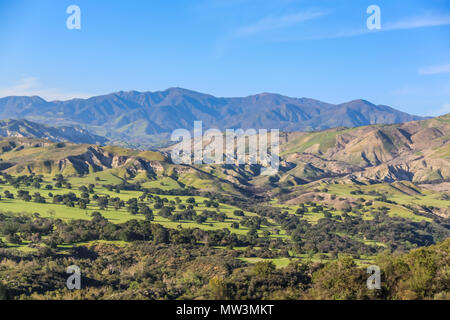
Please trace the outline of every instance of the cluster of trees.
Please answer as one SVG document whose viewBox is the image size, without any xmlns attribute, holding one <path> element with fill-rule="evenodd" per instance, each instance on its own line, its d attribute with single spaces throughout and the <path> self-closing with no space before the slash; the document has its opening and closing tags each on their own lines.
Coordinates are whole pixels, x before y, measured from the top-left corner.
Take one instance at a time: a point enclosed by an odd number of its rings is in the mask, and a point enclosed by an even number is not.
<svg viewBox="0 0 450 320">
<path fill-rule="evenodd" d="M 268 222 L 268 221 L 265 217 L 253 216 L 245 216 L 241 219 L 240 224 L 242 225 L 250 229 L 250 230 L 254 229 L 257 230 L 261 229 L 261 227 L 262 225 L 267 226 L 271 226 L 272 224 Z"/>
<path fill-rule="evenodd" d="M 381 269 L 381 289 L 371 290 L 367 288 L 368 275 L 365 267 L 359 265 L 348 255 L 326 264 L 297 261 L 293 261 L 286 267 L 277 269 L 271 260 L 263 260 L 251 265 L 239 260 L 239 252 L 232 250 L 220 250 L 209 247 L 186 244 L 162 243 L 151 245 L 136 243 L 125 247 L 98 243 L 87 246 L 74 247 L 69 254 L 61 255 L 50 250 L 33 253 L 23 253 L 0 249 L 0 299 L 225 299 L 236 300 L 287 299 L 337 299 L 341 300 L 362 299 L 450 299 L 448 267 L 450 263 L 450 238 L 433 246 L 413 250 L 407 254 L 395 255 L 384 253 L 379 255 L 374 263 Z M 70 291 L 66 287 L 66 268 L 70 265 L 78 265 L 82 271 L 81 290 Z M 186 235 L 179 233 L 176 238 L 181 239 Z"/>
<path fill-rule="evenodd" d="M 231 229 L 238 229 L 244 227 L 249 229 L 248 233 L 237 241 L 233 239 L 225 241 L 221 239 L 215 242 L 233 246 L 244 243 L 253 245 L 270 243 L 264 239 L 272 235 L 262 226 L 271 226 L 270 219 L 280 226 L 293 239 L 293 246 L 297 253 L 325 253 L 335 257 L 342 252 L 350 254 L 356 257 L 362 255 L 372 255 L 387 248 L 391 250 L 406 251 L 416 247 L 431 245 L 449 236 L 449 219 L 435 218 L 433 222 L 416 222 L 403 218 L 393 218 L 386 214 L 390 209 L 383 206 L 373 213 L 373 220 L 362 219 L 357 208 L 350 209 L 354 214 L 332 215 L 326 206 L 311 202 L 306 205 L 301 205 L 294 215 L 279 208 L 257 204 L 252 199 L 245 203 L 234 197 L 221 197 L 213 193 L 204 194 L 210 197 L 203 202 L 208 208 L 200 213 L 194 209 L 199 206 L 194 196 L 188 197 L 184 204 L 178 196 L 170 201 L 162 195 L 155 195 L 143 188 L 141 196 L 124 201 L 117 197 L 96 194 L 94 184 L 79 187 L 81 193 L 79 197 L 73 192 L 55 195 L 49 193 L 53 203 L 86 209 L 88 204 L 95 203 L 100 210 L 106 210 L 111 207 L 117 210 L 124 208 L 133 215 L 140 214 L 145 216 L 147 222 L 154 221 L 154 209 L 161 216 L 174 222 L 181 221 L 194 221 L 199 224 L 204 224 L 209 220 L 223 222 L 228 217 L 217 208 L 222 201 L 239 205 L 243 209 L 235 210 L 234 215 L 241 220 L 232 222 Z M 30 184 L 42 182 L 41 177 L 32 175 L 15 177 L 4 174 L 3 178 L 11 183 Z M 17 190 L 17 198 L 27 201 L 45 203 L 45 198 L 38 193 L 31 194 L 24 190 Z M 321 212 L 325 216 L 316 224 L 308 223 L 304 216 L 309 210 L 317 213 Z M 133 236 L 119 235 L 120 231 L 111 238 L 134 240 Z M 62 175 L 57 175 L 54 180 L 61 183 L 68 183 Z M 18 235 L 11 234 L 8 242 L 18 242 Z M 14 194 L 7 190 L 4 193 L 5 198 L 15 198 Z M 258 216 L 246 216 L 244 210 L 256 212 Z M 149 239 L 149 235 L 140 233 L 139 238 Z M 94 239 L 103 237 L 96 235 Z M 265 231 L 258 233 L 261 229 Z"/>
<path fill-rule="evenodd" d="M 140 183 L 135 183 L 127 181 L 123 181 L 117 185 L 107 184 L 103 185 L 103 187 L 110 191 L 114 191 L 118 193 L 122 190 L 131 191 L 142 191 L 153 194 L 162 195 L 185 196 L 198 196 L 202 194 L 193 187 L 191 186 L 187 186 L 182 189 L 174 189 L 166 190 L 158 188 L 146 188 L 142 187 Z"/>
<path fill-rule="evenodd" d="M 143 188 L 138 184 L 124 182 L 120 185 L 108 186 L 109 190 L 142 190 L 141 196 L 124 201 L 117 197 L 96 194 L 95 185 L 82 186 L 80 197 L 73 192 L 62 194 L 48 194 L 53 203 L 86 209 L 88 204 L 95 203 L 100 210 L 124 208 L 133 215 L 140 214 L 145 216 L 145 220 L 132 220 L 119 224 L 112 223 L 103 217 L 100 212 L 93 212 L 91 220 L 73 220 L 68 222 L 57 219 L 49 219 L 38 216 L 0 214 L 0 235 L 6 238 L 0 242 L 0 248 L 7 246 L 4 242 L 18 244 L 28 240 L 38 250 L 35 255 L 31 254 L 25 259 L 51 265 L 59 258 L 53 250 L 63 244 L 73 244 L 98 240 L 122 240 L 143 251 L 163 247 L 166 253 L 151 251 L 155 255 L 171 256 L 170 261 L 178 261 L 178 267 L 190 268 L 183 263 L 200 263 L 204 254 L 212 261 L 217 257 L 228 263 L 222 276 L 215 276 L 185 279 L 177 286 L 161 289 L 169 284 L 156 283 L 161 273 L 150 275 L 146 273 L 138 280 L 112 280 L 103 274 L 93 274 L 91 279 L 101 279 L 91 288 L 99 297 L 118 291 L 120 297 L 165 298 L 214 298 L 243 299 L 284 298 L 324 298 L 355 299 L 378 298 L 429 298 L 443 296 L 446 292 L 427 278 L 428 283 L 421 283 L 414 273 L 417 265 L 408 265 L 430 257 L 414 256 L 405 262 L 389 255 L 381 255 L 380 264 L 386 267 L 386 277 L 392 276 L 386 288 L 376 294 L 363 289 L 360 283 L 366 275 L 350 257 L 358 258 L 362 255 L 374 255 L 384 251 L 406 252 L 418 247 L 429 246 L 450 237 L 450 226 L 449 219 L 434 217 L 432 222 L 425 221 L 417 222 L 408 219 L 388 216 L 389 207 L 382 207 L 372 213 L 372 220 L 363 219 L 361 215 L 371 203 L 362 199 L 356 206 L 347 208 L 349 214 L 335 215 L 324 205 L 309 203 L 303 205 L 293 214 L 276 207 L 262 205 L 254 198 L 246 199 L 209 193 L 201 193 L 192 188 L 167 191 Z M 161 216 L 175 222 L 183 220 L 193 221 L 202 224 L 210 220 L 222 222 L 228 217 L 219 210 L 219 203 L 225 203 L 241 208 L 233 213 L 241 220 L 232 223 L 231 228 L 237 229 L 244 227 L 250 229 L 246 235 L 237 235 L 226 229 L 209 231 L 197 228 L 193 229 L 168 229 L 154 222 L 154 209 Z M 281 270 L 266 262 L 259 263 L 253 268 L 238 262 L 236 257 L 255 257 L 266 259 L 281 257 L 290 257 L 289 250 L 310 254 L 321 253 L 337 260 L 343 252 L 351 256 L 326 265 L 314 265 L 294 264 Z M 2 173 L 1 183 L 9 183 L 17 188 L 21 186 L 41 187 L 43 177 L 33 175 L 14 177 Z M 16 195 L 5 189 L 4 198 L 45 203 L 46 199 L 37 192 L 31 195 L 28 191 L 18 189 Z M 64 296 L 69 294 L 63 290 L 54 292 L 55 283 L 46 278 L 47 283 L 33 283 L 32 287 L 40 288 L 31 294 Z M 272 226 L 269 220 L 274 221 L 290 236 L 291 241 L 271 237 L 265 226 Z M 0 284 L 0 293 L 7 292 L 9 296 L 16 297 L 29 294 L 9 284 L 4 288 Z M 0 276 L 2 272 L 1 259 L 22 261 L 25 257 L 0 249 Z M 97 268 L 95 259 L 80 261 L 80 250 L 91 250 L 73 248 L 72 260 Z M 309 223 L 304 217 L 308 210 L 325 216 L 314 224 Z M 397 287 L 402 276 L 398 263 L 410 266 L 411 274 Z M 61 174 L 54 177 L 56 188 L 66 187 L 70 189 L 70 184 Z M 195 201 L 198 194 L 209 198 L 202 203 L 208 208 L 200 213 L 194 209 L 200 205 Z M 184 247 L 190 248 L 186 262 L 177 260 Z M 131 258 L 116 247 L 113 259 Z M 219 254 L 210 248 L 215 246 L 228 247 L 224 254 Z M 434 274 L 435 269 L 448 270 L 439 265 L 432 268 L 418 271 Z M 346 285 L 347 291 L 343 290 L 334 285 L 333 278 Z M 218 267 L 208 260 L 201 263 L 205 269 Z M 95 252 L 94 257 L 111 254 L 108 247 L 105 252 Z M 150 254 L 141 263 L 156 262 Z M 372 193 L 381 201 L 388 202 L 382 194 Z M 247 247 L 247 250 L 233 251 L 232 247 Z M 178 196 L 189 196 L 184 204 Z M 164 198 L 168 194 L 177 196 L 172 200 Z M 258 215 L 245 215 L 244 211 L 254 212 Z M 139 259 L 144 259 L 145 253 L 139 253 Z M 434 208 L 424 207 L 426 213 Z M 166 276 L 179 276 L 169 272 Z M 52 185 L 44 187 L 52 191 Z M 231 272 L 235 269 L 243 269 L 239 272 Z M 363 194 L 357 190 L 353 194 Z"/>
<path fill-rule="evenodd" d="M 33 187 L 38 189 L 40 188 L 42 183 L 43 183 L 43 176 L 41 175 L 25 175 L 13 176 L 7 173 L 1 172 L 0 171 L 0 176 L 4 179 L 0 179 L 0 184 L 9 184 L 14 187 L 18 188 L 21 186 L 29 187 Z"/>
<path fill-rule="evenodd" d="M 64 221 L 60 219 L 42 218 L 38 213 L 33 216 L 21 215 L 0 214 L 0 235 L 6 237 L 7 242 L 19 244 L 25 241 L 31 241 L 30 246 L 39 248 L 42 243 L 54 249 L 63 244 L 75 244 L 81 242 L 100 240 L 119 240 L 128 242 L 145 241 L 154 244 L 165 243 L 184 244 L 199 244 L 211 246 L 247 246 L 251 244 L 249 239 L 253 240 L 254 245 L 269 246 L 269 240 L 252 236 L 232 234 L 228 229 L 217 230 L 187 229 L 168 229 L 156 223 L 151 223 L 151 219 L 141 220 L 132 220 L 119 224 L 114 224 L 102 216 L 100 212 L 93 212 L 90 220 L 78 220 Z"/>
<path fill-rule="evenodd" d="M 306 211 L 305 206 L 301 206 L 295 215 L 274 207 L 254 205 L 247 210 L 255 212 L 260 216 L 272 219 L 284 229 L 296 245 L 296 250 L 300 253 L 330 253 L 333 257 L 340 253 L 347 253 L 356 256 L 363 255 L 372 255 L 385 249 L 395 250 L 404 252 L 418 247 L 431 245 L 450 237 L 450 228 L 449 219 L 437 218 L 432 222 L 423 221 L 417 222 L 407 218 L 397 217 L 392 217 L 386 214 L 388 210 L 380 208 L 378 212 L 372 212 L 372 220 L 364 219 L 359 214 L 353 215 L 345 214 L 341 216 L 328 214 L 322 206 L 319 210 L 323 211 L 325 217 L 314 224 L 309 223 L 303 216 Z M 374 244 L 367 244 L 370 240 Z M 320 207 L 316 205 L 312 209 Z M 383 245 L 375 245 L 380 243 Z"/>
</svg>

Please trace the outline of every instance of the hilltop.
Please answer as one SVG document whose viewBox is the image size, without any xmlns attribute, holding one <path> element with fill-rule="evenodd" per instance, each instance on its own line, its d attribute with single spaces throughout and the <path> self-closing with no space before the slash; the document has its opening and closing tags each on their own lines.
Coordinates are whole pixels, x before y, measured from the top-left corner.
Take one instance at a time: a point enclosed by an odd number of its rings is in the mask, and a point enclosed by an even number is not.
<svg viewBox="0 0 450 320">
<path fill-rule="evenodd" d="M 280 168 L 278 173 L 271 177 L 259 175 L 260 169 L 258 165 L 202 165 L 203 169 L 241 185 L 258 193 L 268 192 L 273 195 L 280 192 L 287 193 L 309 184 L 324 182 L 329 183 L 370 184 L 406 181 L 421 184 L 442 184 L 450 181 L 450 114 L 436 118 L 399 124 L 362 126 L 354 128 L 337 128 L 314 132 L 288 132 L 280 133 Z M 171 147 L 165 151 L 171 151 Z"/>
<path fill-rule="evenodd" d="M 416 182 L 442 182 L 450 179 L 450 113 L 443 116 L 428 120 L 411 122 L 401 124 L 364 126 L 358 128 L 332 129 L 320 132 L 308 133 L 287 133 L 284 137 L 281 154 L 286 161 L 295 164 L 295 168 L 285 172 L 286 175 L 310 181 L 325 177 L 346 177 L 363 181 L 371 180 L 389 182 L 404 180 Z"/>
<path fill-rule="evenodd" d="M 53 127 L 46 125 L 40 124 L 26 120 L 20 120 L 9 119 L 5 120 L 0 120 L 0 136 L 7 137 L 25 137 L 30 138 L 45 139 L 56 142 L 68 141 L 69 142 L 93 144 L 105 144 L 108 140 L 105 138 L 91 133 L 86 130 L 76 127 L 65 126 L 59 127 Z"/>
<path fill-rule="evenodd" d="M 227 193 L 237 193 L 233 184 L 228 181 L 214 176 L 200 168 L 172 164 L 167 154 L 155 151 L 147 151 L 128 149 L 116 146 L 104 146 L 58 142 L 58 143 L 42 139 L 37 139 L 11 137 L 7 138 L 0 138 L 0 171 L 13 175 L 26 175 L 31 174 L 47 176 L 53 176 L 60 174 L 69 177 L 82 177 L 86 176 L 102 178 L 106 181 L 112 181 L 116 183 L 126 182 L 143 184 L 149 187 L 168 188 L 182 188 L 186 186 L 192 186 L 207 191 L 215 191 Z"/>
</svg>

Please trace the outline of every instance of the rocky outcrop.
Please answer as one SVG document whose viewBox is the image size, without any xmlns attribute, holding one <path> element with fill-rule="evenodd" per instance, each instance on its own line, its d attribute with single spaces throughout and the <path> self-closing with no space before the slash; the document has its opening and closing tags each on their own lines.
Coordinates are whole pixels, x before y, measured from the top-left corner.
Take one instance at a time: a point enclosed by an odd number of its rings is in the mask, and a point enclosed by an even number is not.
<svg viewBox="0 0 450 320">
<path fill-rule="evenodd" d="M 325 177 L 350 176 L 363 180 L 376 180 L 382 182 L 389 182 L 406 180 L 420 183 L 432 181 L 448 181 L 450 177 L 450 114 L 433 119 L 406 123 L 398 125 L 383 125 L 369 126 L 352 129 L 339 129 L 300 135 L 296 133 L 288 134 L 286 141 L 280 148 L 285 151 L 285 159 L 295 164 L 295 168 L 286 173 L 311 182 Z"/>
</svg>

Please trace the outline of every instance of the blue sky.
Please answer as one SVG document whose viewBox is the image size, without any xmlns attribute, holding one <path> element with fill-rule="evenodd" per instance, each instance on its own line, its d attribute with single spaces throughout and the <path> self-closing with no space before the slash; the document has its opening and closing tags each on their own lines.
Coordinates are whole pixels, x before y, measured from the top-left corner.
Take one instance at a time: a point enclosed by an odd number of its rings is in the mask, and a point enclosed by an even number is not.
<svg viewBox="0 0 450 320">
<path fill-rule="evenodd" d="M 155 91 L 178 86 L 219 96 L 244 96 L 264 92 L 272 92 L 297 97 L 309 97 L 332 103 L 339 103 L 361 98 L 380 104 L 389 105 L 406 112 L 422 115 L 434 115 L 450 112 L 450 0 L 387 0 L 327 0 L 296 1 L 292 0 L 201 0 L 197 1 L 105 0 L 0 0 L 0 96 L 15 95 L 39 95 L 50 100 L 89 96 L 123 90 Z M 366 28 L 367 7 L 374 4 L 381 8 L 381 30 L 372 32 Z M 81 30 L 68 30 L 66 8 L 73 3 L 81 8 Z"/>
</svg>

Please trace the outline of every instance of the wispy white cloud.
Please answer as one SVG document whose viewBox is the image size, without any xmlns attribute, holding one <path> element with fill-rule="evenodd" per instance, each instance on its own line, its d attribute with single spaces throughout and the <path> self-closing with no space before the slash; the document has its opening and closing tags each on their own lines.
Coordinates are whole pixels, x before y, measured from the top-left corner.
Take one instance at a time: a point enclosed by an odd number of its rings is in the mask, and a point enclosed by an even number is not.
<svg viewBox="0 0 450 320">
<path fill-rule="evenodd" d="M 382 31 L 399 30 L 410 29 L 429 27 L 443 26 L 450 25 L 450 15 L 440 15 L 426 14 L 426 15 L 418 17 L 409 18 L 395 22 L 391 23 L 387 23 L 381 30 Z"/>
<path fill-rule="evenodd" d="M 244 37 L 249 36 L 268 31 L 289 27 L 305 21 L 311 20 L 319 18 L 328 14 L 328 11 L 320 9 L 313 9 L 309 10 L 300 12 L 293 14 L 275 17 L 267 17 L 256 22 L 256 23 L 242 27 L 236 29 L 234 33 L 234 37 Z"/>
<path fill-rule="evenodd" d="M 246 38 L 259 35 L 263 33 L 286 28 L 294 26 L 300 23 L 319 18 L 329 14 L 329 10 L 321 9 L 311 9 L 286 15 L 266 17 L 248 25 L 238 27 L 233 30 L 227 35 L 218 39 L 215 43 L 215 57 L 221 57 L 224 53 L 227 43 L 242 38 Z"/>
<path fill-rule="evenodd" d="M 370 34 L 384 32 L 402 30 L 408 30 L 413 29 L 446 26 L 450 25 L 450 15 L 444 15 L 426 14 L 422 16 L 407 18 L 392 22 L 384 22 L 382 17 L 381 29 L 368 30 L 365 26 L 357 29 L 345 30 L 323 34 L 309 35 L 304 37 L 288 38 L 286 40 L 290 41 L 301 40 L 321 40 L 341 38 L 345 38 Z"/>
<path fill-rule="evenodd" d="M 430 66 L 419 69 L 419 74 L 424 75 L 431 75 L 445 73 L 450 73 L 450 64 L 444 64 L 446 65 L 442 65 Z"/>
<path fill-rule="evenodd" d="M 450 103 L 446 103 L 442 105 L 441 108 L 438 109 L 431 112 L 430 115 L 431 116 L 438 116 L 443 115 L 449 113 L 450 113 Z"/>
<path fill-rule="evenodd" d="M 70 92 L 63 89 L 55 88 L 47 88 L 40 83 L 38 78 L 29 76 L 27 76 L 20 79 L 20 80 L 17 84 L 7 87 L 0 87 L 0 97 L 13 96 L 39 96 L 49 101 L 58 100 L 66 100 L 76 98 L 86 98 L 94 96 L 94 94 L 85 93 L 81 92 Z"/>
</svg>

